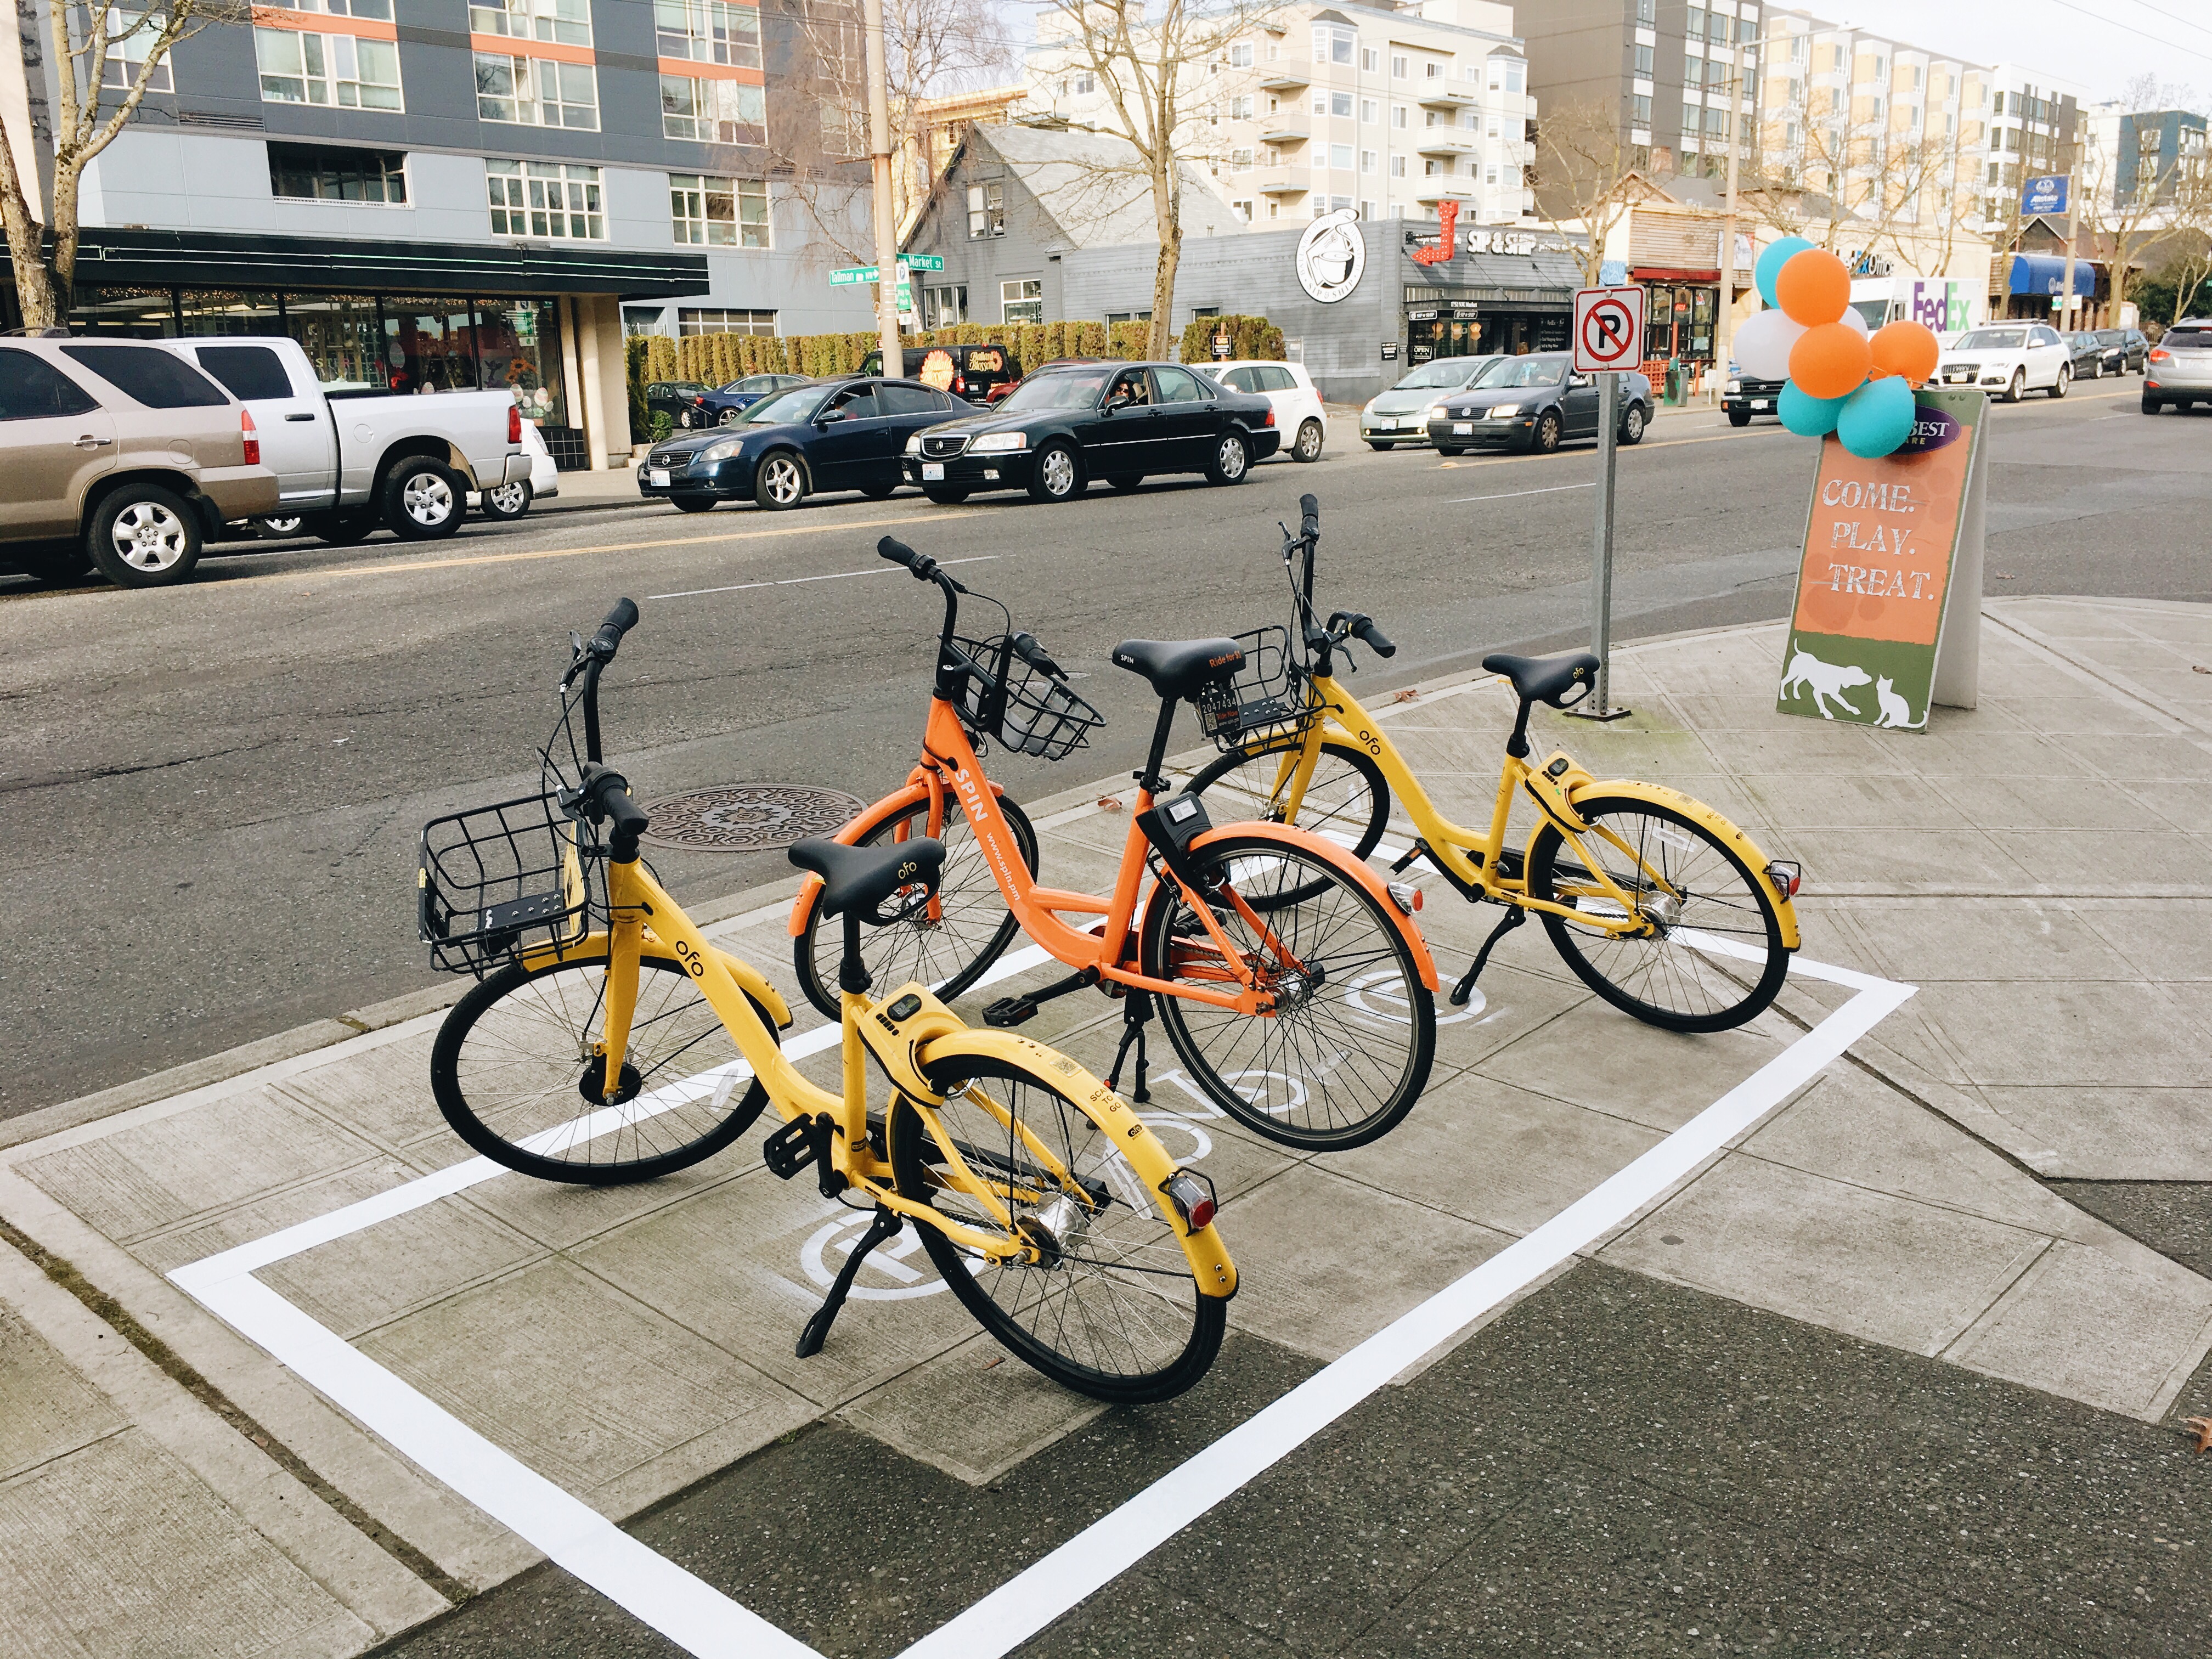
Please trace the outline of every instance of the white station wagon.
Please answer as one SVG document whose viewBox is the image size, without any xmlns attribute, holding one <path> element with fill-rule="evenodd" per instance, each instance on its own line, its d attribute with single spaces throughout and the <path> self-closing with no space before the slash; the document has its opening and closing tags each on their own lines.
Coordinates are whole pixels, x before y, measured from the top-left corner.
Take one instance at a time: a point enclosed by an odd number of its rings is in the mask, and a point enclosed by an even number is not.
<svg viewBox="0 0 2212 1659">
<path fill-rule="evenodd" d="M 1266 396 L 1274 409 L 1278 428 L 1284 433 L 1283 453 L 1299 463 L 1320 459 L 1327 437 L 1328 416 L 1317 391 L 1304 365 L 1279 361 L 1232 360 L 1194 365 L 1226 389 Z"/>
<path fill-rule="evenodd" d="M 1985 325 L 1967 331 L 1940 353 L 1937 381 L 1945 386 L 1977 386 L 2011 402 L 2018 402 L 2027 390 L 2043 390 L 2053 399 L 2064 398 L 2071 380 L 2071 350 L 2054 328 L 2031 322 Z"/>
</svg>

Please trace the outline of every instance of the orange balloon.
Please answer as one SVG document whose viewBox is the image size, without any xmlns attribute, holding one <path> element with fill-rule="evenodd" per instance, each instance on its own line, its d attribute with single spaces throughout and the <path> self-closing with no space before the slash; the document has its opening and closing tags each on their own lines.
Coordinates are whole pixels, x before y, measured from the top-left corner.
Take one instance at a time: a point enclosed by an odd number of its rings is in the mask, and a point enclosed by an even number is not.
<svg viewBox="0 0 2212 1659">
<path fill-rule="evenodd" d="M 1778 305 L 1790 319 L 1808 328 L 1838 322 L 1849 303 L 1850 278 L 1848 268 L 1836 256 L 1821 249 L 1807 249 L 1790 258 L 1775 280 Z"/>
<path fill-rule="evenodd" d="M 1847 397 L 1866 381 L 1872 362 L 1868 338 L 1839 321 L 1808 328 L 1792 348 L 1789 360 L 1790 377 L 1806 396 L 1824 400 Z"/>
<path fill-rule="evenodd" d="M 1900 320 L 1888 324 L 1873 334 L 1869 343 L 1875 375 L 1897 374 L 1916 386 L 1931 379 L 1936 372 L 1941 345 L 1934 332 L 1917 321 Z"/>
</svg>

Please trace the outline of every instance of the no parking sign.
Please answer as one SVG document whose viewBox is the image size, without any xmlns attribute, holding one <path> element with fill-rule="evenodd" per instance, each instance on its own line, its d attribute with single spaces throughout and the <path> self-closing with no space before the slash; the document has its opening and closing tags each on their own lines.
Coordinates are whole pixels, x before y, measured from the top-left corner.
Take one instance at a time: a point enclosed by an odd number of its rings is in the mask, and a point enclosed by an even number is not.
<svg viewBox="0 0 2212 1659">
<path fill-rule="evenodd" d="M 1644 312 L 1644 290 L 1639 286 L 1577 289 L 1574 302 L 1573 327 L 1574 367 L 1578 373 L 1598 373 L 1637 368 L 1641 362 Z"/>
</svg>

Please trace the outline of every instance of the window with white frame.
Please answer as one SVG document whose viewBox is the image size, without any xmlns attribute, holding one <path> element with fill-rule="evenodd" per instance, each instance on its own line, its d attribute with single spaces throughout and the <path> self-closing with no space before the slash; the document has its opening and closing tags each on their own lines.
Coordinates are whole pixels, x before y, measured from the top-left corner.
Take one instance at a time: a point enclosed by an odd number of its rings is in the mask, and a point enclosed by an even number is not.
<svg viewBox="0 0 2212 1659">
<path fill-rule="evenodd" d="M 1239 42 L 1231 46 L 1229 52 L 1229 62 L 1232 68 L 1249 68 L 1255 65 L 1255 46 L 1250 42 Z"/>
<path fill-rule="evenodd" d="M 1402 178 L 1406 176 L 1406 156 L 1394 154 L 1388 158 L 1389 168 L 1389 176 L 1395 178 Z"/>
<path fill-rule="evenodd" d="M 1231 201 L 1232 210 L 1236 212 L 1241 220 L 1248 223 L 1252 222 L 1254 217 L 1254 202 L 1249 199 Z"/>
<path fill-rule="evenodd" d="M 762 143 L 765 128 L 765 94 L 763 87 L 727 79 L 663 75 L 659 77 L 664 134 L 667 138 L 708 143 Z"/>
<path fill-rule="evenodd" d="M 1279 218 L 1280 214 L 1281 203 L 1271 199 L 1267 204 L 1267 217 L 1271 220 Z"/>
<path fill-rule="evenodd" d="M 931 286 L 923 289 L 923 327 L 928 329 L 954 326 L 968 321 L 968 295 L 965 284 Z"/>
<path fill-rule="evenodd" d="M 1360 202 L 1359 216 L 1362 220 L 1372 221 L 1379 217 L 1379 204 L 1371 199 Z"/>
<path fill-rule="evenodd" d="M 1328 158 L 1328 147 L 1323 144 L 1316 143 L 1312 146 L 1310 152 L 1310 163 L 1313 169 L 1318 171 L 1326 169 Z"/>
<path fill-rule="evenodd" d="M 775 336 L 777 313 L 771 311 L 710 308 L 680 308 L 678 313 L 678 331 L 680 335 L 698 335 L 726 333 L 769 337 Z"/>
<path fill-rule="evenodd" d="M 1233 96 L 1230 101 L 1230 118 L 1236 120 L 1249 120 L 1255 118 L 1255 97 L 1249 94 Z"/>
<path fill-rule="evenodd" d="M 764 181 L 712 175 L 669 174 L 673 239 L 678 244 L 764 248 L 770 246 L 767 189 Z"/>
<path fill-rule="evenodd" d="M 1002 324 L 1041 323 L 1044 320 L 1041 279 L 1018 278 L 1000 282 Z"/>
<path fill-rule="evenodd" d="M 1391 76 L 1393 79 L 1402 80 L 1408 78 L 1409 68 L 1409 59 L 1406 55 L 1394 54 L 1391 58 Z"/>
<path fill-rule="evenodd" d="M 1250 171 L 1254 164 L 1254 151 L 1249 148 L 1236 148 L 1230 152 L 1230 171 L 1234 174 Z"/>
<path fill-rule="evenodd" d="M 1443 79 L 1446 66 L 1437 61 L 1431 60 L 1425 64 L 1425 79 L 1432 81 Z"/>
<path fill-rule="evenodd" d="M 763 66 L 759 13 L 756 7 L 723 3 L 723 0 L 655 0 L 656 52 L 659 58 L 757 70 Z"/>
<path fill-rule="evenodd" d="M 1355 32 L 1349 28 L 1316 23 L 1312 28 L 1313 56 L 1315 63 L 1349 64 L 1352 64 L 1356 40 Z"/>
<path fill-rule="evenodd" d="M 1505 72 L 1505 91 L 1510 94 L 1521 94 L 1524 88 L 1525 65 L 1517 59 L 1507 63 Z"/>
<path fill-rule="evenodd" d="M 968 191 L 969 234 L 971 239 L 1003 237 L 1006 233 L 1002 182 L 993 181 L 970 185 Z"/>
<path fill-rule="evenodd" d="M 858 99 L 830 95 L 820 101 L 819 115 L 823 155 L 831 159 L 854 159 L 868 154 L 868 116 L 864 104 Z"/>
<path fill-rule="evenodd" d="M 468 7 L 471 33 L 580 46 L 592 46 L 592 24 L 588 0 L 506 0 L 501 4 L 472 3 Z"/>
<path fill-rule="evenodd" d="M 1377 170 L 1378 156 L 1377 152 L 1371 150 L 1362 150 L 1359 155 L 1359 171 L 1364 174 L 1375 174 Z"/>
<path fill-rule="evenodd" d="M 1461 128 L 1472 133 L 1479 131 L 1481 125 L 1480 112 L 1473 109 L 1462 111 L 1458 125 Z"/>
<path fill-rule="evenodd" d="M 601 170 L 596 166 L 487 159 L 485 164 L 492 233 L 495 236 L 603 240 L 607 239 L 602 198 Z"/>
<path fill-rule="evenodd" d="M 349 16 L 388 21 L 392 20 L 392 0 L 268 0 L 271 9 Z"/>
<path fill-rule="evenodd" d="M 599 129 L 594 66 L 530 57 L 477 52 L 474 58 L 479 118 L 485 121 L 592 131 Z"/>
<path fill-rule="evenodd" d="M 1349 172 L 1353 167 L 1353 146 L 1347 144 L 1331 144 L 1329 148 L 1329 165 L 1333 169 Z"/>
<path fill-rule="evenodd" d="M 1379 73 L 1381 66 L 1381 52 L 1377 49 L 1362 47 L 1360 53 L 1360 67 L 1363 73 Z"/>
<path fill-rule="evenodd" d="M 101 74 L 103 87 L 126 90 L 135 86 L 153 46 L 168 23 L 163 14 L 115 9 L 106 13 L 106 31 L 111 41 Z M 171 64 L 166 55 L 146 81 L 148 91 L 166 93 L 174 90 Z"/>
<path fill-rule="evenodd" d="M 1360 119 L 1363 125 L 1374 125 L 1378 123 L 1380 118 L 1380 106 L 1376 100 L 1361 100 L 1360 104 Z"/>
<path fill-rule="evenodd" d="M 1353 113 L 1353 97 L 1350 92 L 1334 92 L 1331 94 L 1328 113 L 1334 118 L 1350 119 Z"/>
<path fill-rule="evenodd" d="M 267 101 L 399 112 L 404 110 L 396 43 L 341 34 L 327 35 L 295 30 L 256 27 L 254 36 L 262 100 Z"/>
<path fill-rule="evenodd" d="M 1409 114 L 1407 106 L 1401 105 L 1393 106 L 1391 125 L 1396 130 L 1407 130 L 1409 125 Z"/>
</svg>

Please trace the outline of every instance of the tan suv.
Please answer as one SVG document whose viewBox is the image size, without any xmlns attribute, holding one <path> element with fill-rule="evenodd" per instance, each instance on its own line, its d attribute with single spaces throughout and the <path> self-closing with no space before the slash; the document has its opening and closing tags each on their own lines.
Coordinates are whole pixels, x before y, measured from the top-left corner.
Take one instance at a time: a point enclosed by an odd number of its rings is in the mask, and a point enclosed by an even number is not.
<svg viewBox="0 0 2212 1659">
<path fill-rule="evenodd" d="M 197 563 L 205 538 L 219 532 L 223 523 L 274 511 L 280 480 L 262 461 L 250 412 L 209 378 L 171 353 L 136 342 L 52 337 L 0 338 L 0 462 L 9 483 L 0 492 L 0 558 L 49 583 L 77 579 L 88 562 L 118 585 L 139 588 L 181 581 Z"/>
</svg>

